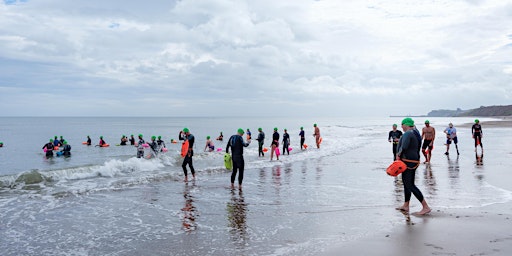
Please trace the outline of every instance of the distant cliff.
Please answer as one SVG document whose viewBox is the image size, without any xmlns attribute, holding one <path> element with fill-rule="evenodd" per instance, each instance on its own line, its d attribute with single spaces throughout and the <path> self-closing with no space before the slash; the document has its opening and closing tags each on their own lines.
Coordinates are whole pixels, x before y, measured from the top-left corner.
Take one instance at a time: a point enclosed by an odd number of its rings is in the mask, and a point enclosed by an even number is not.
<svg viewBox="0 0 512 256">
<path fill-rule="evenodd" d="M 467 110 L 463 110 L 459 108 L 456 110 L 434 110 L 429 112 L 427 116 L 432 117 L 453 117 L 476 116 L 486 117 L 495 116 L 512 116 L 512 105 L 506 105 L 504 106 L 482 106 L 478 108 L 474 109 Z"/>
</svg>

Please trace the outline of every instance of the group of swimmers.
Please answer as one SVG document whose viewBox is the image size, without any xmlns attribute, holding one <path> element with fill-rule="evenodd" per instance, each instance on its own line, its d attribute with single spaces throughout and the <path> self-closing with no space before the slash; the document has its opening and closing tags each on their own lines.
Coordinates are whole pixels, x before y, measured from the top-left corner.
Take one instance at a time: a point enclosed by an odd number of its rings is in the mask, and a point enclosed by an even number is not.
<svg viewBox="0 0 512 256">
<path fill-rule="evenodd" d="M 422 128 L 421 137 L 423 142 L 421 146 L 421 151 L 425 159 L 424 163 L 430 163 L 432 152 L 434 148 L 434 144 L 436 132 L 434 127 L 431 126 L 429 120 L 424 120 L 425 127 Z M 483 158 L 483 148 L 482 139 L 483 135 L 482 128 L 478 119 L 475 119 L 471 129 L 472 138 L 474 139 L 474 143 L 477 160 Z M 446 146 L 446 150 L 445 155 L 449 155 L 450 145 L 454 142 L 457 155 L 459 155 L 458 145 L 457 131 L 453 124 L 449 123 L 448 127 L 443 131 L 446 136 L 446 141 L 444 145 Z M 398 148 L 398 143 L 402 135 L 401 131 L 397 129 L 397 125 L 393 123 L 393 127 L 388 136 L 388 141 L 392 143 L 393 157 L 395 161 Z M 477 149 L 479 145 L 481 149 L 482 154 L 477 154 Z"/>
<path fill-rule="evenodd" d="M 63 137 L 61 135 L 59 140 L 58 136 L 54 136 L 54 138 L 53 139 L 49 139 L 49 142 L 45 144 L 42 148 L 44 151 L 47 158 L 49 157 L 53 157 L 54 155 L 53 151 L 57 151 L 57 157 L 58 156 L 62 156 L 60 155 L 67 157 L 71 156 L 71 147 Z M 57 150 L 62 147 L 61 151 Z"/>
</svg>

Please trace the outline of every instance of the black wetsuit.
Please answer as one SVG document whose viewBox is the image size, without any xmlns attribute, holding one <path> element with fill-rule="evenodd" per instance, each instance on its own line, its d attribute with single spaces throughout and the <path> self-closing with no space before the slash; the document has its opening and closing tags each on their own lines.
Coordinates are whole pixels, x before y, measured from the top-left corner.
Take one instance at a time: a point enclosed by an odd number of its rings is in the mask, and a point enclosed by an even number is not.
<svg viewBox="0 0 512 256">
<path fill-rule="evenodd" d="M 472 128 L 472 132 L 475 142 L 475 147 L 479 146 L 477 145 L 479 144 L 483 149 L 482 138 L 482 132 L 481 125 L 479 124 L 473 124 Z"/>
<path fill-rule="evenodd" d="M 413 129 L 408 131 L 404 133 L 399 142 L 398 147 L 398 155 L 404 162 L 408 166 L 407 170 L 402 173 L 402 181 L 404 186 L 404 190 L 405 202 L 409 202 L 411 197 L 411 192 L 421 203 L 424 198 L 421 192 L 415 184 L 415 174 L 420 158 L 421 136 L 417 130 Z M 410 162 L 406 160 L 416 161 L 418 162 Z"/>
<path fill-rule="evenodd" d="M 62 151 L 64 156 L 69 156 L 67 157 L 71 156 L 71 146 L 67 144 L 65 144 Z"/>
<path fill-rule="evenodd" d="M 258 144 L 259 156 L 264 156 L 263 147 L 265 136 L 265 135 L 263 131 L 260 131 L 257 138 Z"/>
<path fill-rule="evenodd" d="M 161 151 L 166 147 L 164 141 L 160 139 L 158 139 L 157 142 L 158 147 L 160 150 Z"/>
<path fill-rule="evenodd" d="M 46 144 L 41 148 L 44 149 L 46 148 L 46 157 L 53 157 L 53 153 L 54 145 L 52 142 L 50 142 Z"/>
<path fill-rule="evenodd" d="M 143 144 L 146 142 L 141 138 L 140 138 L 138 143 L 137 150 L 137 158 L 140 158 L 144 157 L 144 149 Z"/>
<path fill-rule="evenodd" d="M 156 156 L 158 152 L 158 147 L 159 149 L 157 142 L 153 140 L 152 141 L 150 144 L 150 146 L 155 155 Z"/>
<path fill-rule="evenodd" d="M 129 140 L 131 145 L 135 145 L 135 138 L 133 137 L 132 136 Z"/>
<path fill-rule="evenodd" d="M 283 135 L 283 150 L 282 154 L 284 155 L 286 151 L 287 152 L 289 156 L 289 151 L 290 137 L 288 133 L 286 132 L 284 132 Z"/>
<path fill-rule="evenodd" d="M 394 131 L 392 129 L 389 133 L 388 140 L 390 140 L 392 142 L 393 160 L 396 160 L 396 155 L 398 148 L 398 141 L 395 141 L 395 139 L 400 139 L 402 135 L 402 132 L 398 130 Z"/>
<path fill-rule="evenodd" d="M 191 172 L 193 176 L 195 175 L 195 171 L 193 165 L 192 156 L 193 158 L 193 147 L 195 139 L 195 137 L 191 134 L 187 135 L 180 133 L 179 139 L 182 140 L 188 140 L 189 142 L 188 153 L 184 158 L 184 160 L 182 164 L 183 171 L 185 176 L 189 175 L 187 170 L 186 165 L 189 165 Z"/>
<path fill-rule="evenodd" d="M 88 138 L 87 141 L 87 145 L 91 145 L 92 144 L 91 139 L 92 138 Z"/>
<path fill-rule="evenodd" d="M 237 172 L 238 170 L 239 174 L 238 179 L 239 185 L 241 185 L 243 180 L 244 170 L 244 168 L 243 147 L 246 147 L 250 144 L 243 141 L 243 137 L 239 135 L 235 135 L 231 136 L 226 147 L 226 153 L 229 153 L 229 149 L 231 148 L 232 156 L 233 168 L 231 178 L 231 183 L 234 183 Z"/>
<path fill-rule="evenodd" d="M 305 140 L 305 134 L 304 130 L 301 130 L 299 134 L 300 138 L 300 146 L 302 150 L 303 148 L 303 147 Z"/>
<path fill-rule="evenodd" d="M 121 139 L 120 145 L 126 145 L 126 141 L 127 143 L 126 138 L 127 137 L 125 137 Z"/>
<path fill-rule="evenodd" d="M 279 140 L 280 136 L 278 132 L 276 130 L 273 134 L 273 139 L 271 145 L 275 145 L 277 147 L 279 144 Z"/>
</svg>

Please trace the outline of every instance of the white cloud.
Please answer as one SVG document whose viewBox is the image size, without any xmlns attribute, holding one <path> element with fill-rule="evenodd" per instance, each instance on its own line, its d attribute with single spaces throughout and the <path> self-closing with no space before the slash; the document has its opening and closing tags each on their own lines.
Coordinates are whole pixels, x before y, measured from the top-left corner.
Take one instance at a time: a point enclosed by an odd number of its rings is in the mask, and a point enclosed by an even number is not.
<svg viewBox="0 0 512 256">
<path fill-rule="evenodd" d="M 230 109 L 234 114 L 295 114 L 297 108 L 305 107 L 301 114 L 323 113 L 339 115 L 339 109 L 382 115 L 397 114 L 397 109 L 408 109 L 408 113 L 424 114 L 441 106 L 448 108 L 466 108 L 497 104 L 510 104 L 512 81 L 511 76 L 512 2 L 496 0 L 454 1 L 390 0 L 372 1 L 304 1 L 238 1 L 230 0 L 208 1 L 157 1 L 146 3 L 133 1 L 87 1 L 75 2 L 48 0 L 0 4 L 0 86 L 4 100 L 0 104 L 0 115 L 37 115 L 42 110 L 35 104 L 19 104 L 20 94 L 36 103 L 40 97 L 52 95 L 57 98 L 88 99 L 89 105 L 71 104 L 65 115 L 128 115 L 170 115 L 163 107 L 156 111 L 143 102 L 150 101 L 192 115 L 218 114 Z M 13 104 L 20 105 L 15 110 L 7 112 Z M 272 113 L 276 106 L 280 107 L 279 113 Z M 123 98 L 129 98 L 142 104 L 136 104 Z"/>
</svg>

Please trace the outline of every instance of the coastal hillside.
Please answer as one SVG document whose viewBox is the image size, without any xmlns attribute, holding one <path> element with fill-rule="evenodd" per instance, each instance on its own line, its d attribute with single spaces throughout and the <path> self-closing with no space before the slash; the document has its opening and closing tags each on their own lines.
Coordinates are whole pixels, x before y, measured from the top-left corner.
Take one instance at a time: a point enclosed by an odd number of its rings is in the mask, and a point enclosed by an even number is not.
<svg viewBox="0 0 512 256">
<path fill-rule="evenodd" d="M 478 108 L 474 109 L 467 110 L 463 110 L 459 108 L 456 110 L 433 110 L 429 112 L 427 116 L 432 117 L 453 117 L 476 116 L 484 117 L 499 116 L 512 116 L 512 105 L 505 105 L 503 106 L 482 106 Z"/>
</svg>

